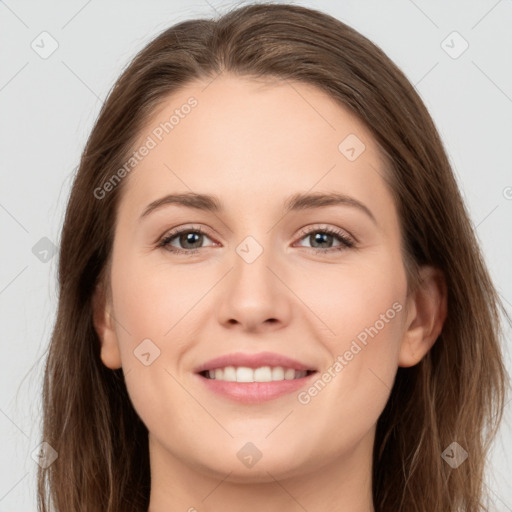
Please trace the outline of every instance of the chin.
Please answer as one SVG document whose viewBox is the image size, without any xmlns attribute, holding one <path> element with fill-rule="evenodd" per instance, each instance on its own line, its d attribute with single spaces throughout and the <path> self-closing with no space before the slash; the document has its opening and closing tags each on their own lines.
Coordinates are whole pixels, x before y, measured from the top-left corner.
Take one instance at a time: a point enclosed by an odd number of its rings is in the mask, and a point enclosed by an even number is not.
<svg viewBox="0 0 512 512">
<path fill-rule="evenodd" d="M 307 473 L 309 465 L 308 460 L 298 456 L 301 452 L 301 443 L 277 446 L 268 441 L 242 441 L 236 438 L 230 440 L 227 445 L 218 444 L 215 450 L 205 450 L 197 454 L 201 457 L 192 465 L 198 465 L 201 472 L 216 478 L 224 478 L 229 474 L 229 481 L 239 483 L 265 483 L 272 482 L 276 479 L 283 479 Z M 208 454 L 208 459 L 204 460 L 204 453 Z"/>
</svg>

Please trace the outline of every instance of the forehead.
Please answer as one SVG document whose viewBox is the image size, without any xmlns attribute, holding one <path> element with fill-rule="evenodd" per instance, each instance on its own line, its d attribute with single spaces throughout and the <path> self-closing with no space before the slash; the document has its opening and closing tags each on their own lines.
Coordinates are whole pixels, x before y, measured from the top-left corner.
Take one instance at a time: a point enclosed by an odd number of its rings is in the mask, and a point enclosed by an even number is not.
<svg viewBox="0 0 512 512">
<path fill-rule="evenodd" d="M 307 83 L 221 75 L 210 81 L 199 81 L 191 83 L 169 96 L 152 115 L 140 133 L 133 151 L 148 147 L 127 179 L 124 201 L 141 210 L 146 204 L 167 192 L 188 191 L 214 194 L 242 206 L 269 204 L 295 192 L 318 191 L 336 191 L 357 196 L 360 200 L 389 202 L 391 198 L 383 179 L 385 163 L 370 132 L 356 116 L 323 91 Z"/>
</svg>

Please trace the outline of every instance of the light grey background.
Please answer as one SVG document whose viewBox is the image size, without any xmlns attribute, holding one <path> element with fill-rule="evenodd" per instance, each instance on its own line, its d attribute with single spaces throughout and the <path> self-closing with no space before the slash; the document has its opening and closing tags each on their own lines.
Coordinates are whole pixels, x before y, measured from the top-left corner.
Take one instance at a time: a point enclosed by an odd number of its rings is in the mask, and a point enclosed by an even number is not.
<svg viewBox="0 0 512 512">
<path fill-rule="evenodd" d="M 124 66 L 155 35 L 176 22 L 195 17 L 211 17 L 226 11 L 234 2 L 161 0 L 151 2 L 82 0 L 45 2 L 0 0 L 0 167 L 1 171 L 0 208 L 2 255 L 0 270 L 0 300 L 2 333 L 0 359 L 0 512 L 35 510 L 35 464 L 30 455 L 40 441 L 40 394 L 44 357 L 56 312 L 56 256 L 32 249 L 44 236 L 57 245 L 72 174 L 102 102 Z M 491 273 L 508 309 L 512 315 L 511 243 L 512 215 L 512 0 L 461 1 L 379 0 L 349 1 L 319 0 L 293 3 L 320 9 L 344 21 L 374 41 L 403 69 L 427 105 L 444 141 L 484 251 Z M 487 482 L 496 511 L 512 511 L 512 404 L 508 403 L 500 436 L 493 448 Z M 57 50 L 45 60 L 30 46 L 34 44 L 40 52 L 50 49 L 51 39 L 39 35 L 46 30 L 58 44 Z M 506 363 L 512 369 L 509 347 L 505 346 Z M 470 47 L 458 57 L 466 40 Z M 507 328 L 507 346 L 511 333 Z"/>
</svg>

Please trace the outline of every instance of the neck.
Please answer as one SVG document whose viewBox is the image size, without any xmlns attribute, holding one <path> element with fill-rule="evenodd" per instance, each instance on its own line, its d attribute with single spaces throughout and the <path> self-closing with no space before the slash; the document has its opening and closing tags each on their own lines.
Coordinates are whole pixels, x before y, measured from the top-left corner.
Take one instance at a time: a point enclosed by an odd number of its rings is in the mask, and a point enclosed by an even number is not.
<svg viewBox="0 0 512 512">
<path fill-rule="evenodd" d="M 225 512 L 255 512 L 263 510 L 271 512 L 314 510 L 316 512 L 374 512 L 372 496 L 372 453 L 374 437 L 373 429 L 348 453 L 344 453 L 342 458 L 333 458 L 325 464 L 312 466 L 292 475 L 280 475 L 278 469 L 273 471 L 261 470 L 259 474 L 253 473 L 250 482 L 236 477 L 232 473 L 220 474 L 200 468 L 194 467 L 177 458 L 167 450 L 150 434 L 149 440 L 151 475 L 151 488 L 149 512 L 212 512 L 221 510 Z"/>
</svg>

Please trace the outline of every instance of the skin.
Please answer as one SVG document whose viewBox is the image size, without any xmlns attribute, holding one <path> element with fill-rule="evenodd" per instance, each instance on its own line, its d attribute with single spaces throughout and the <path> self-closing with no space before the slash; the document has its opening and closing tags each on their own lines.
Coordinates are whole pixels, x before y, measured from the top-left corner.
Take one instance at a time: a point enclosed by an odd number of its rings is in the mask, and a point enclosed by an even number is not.
<svg viewBox="0 0 512 512">
<path fill-rule="evenodd" d="M 194 95 L 199 104 L 127 176 L 117 215 L 110 281 L 112 300 L 106 300 L 102 288 L 95 297 L 95 325 L 102 343 L 101 359 L 108 368 L 123 368 L 131 401 L 149 431 L 152 486 L 150 512 L 189 511 L 336 511 L 373 512 L 371 485 L 372 454 L 376 423 L 387 402 L 398 367 L 417 365 L 439 336 L 446 313 L 446 288 L 442 276 L 434 268 L 422 267 L 423 285 L 407 296 L 407 282 L 400 246 L 400 226 L 396 207 L 382 175 L 386 172 L 373 137 L 360 121 L 323 92 L 310 85 L 223 75 L 210 82 L 194 82 L 171 96 L 140 133 L 139 147 L 151 131 Z M 374 324 L 395 302 L 403 307 L 307 405 L 299 402 L 295 392 L 261 404 L 239 404 L 210 392 L 192 371 L 211 358 L 234 352 L 278 352 L 325 371 L 349 348 L 358 334 Z M 372 210 L 376 223 L 358 207 L 339 205 L 283 213 L 283 201 L 295 192 L 337 192 L 355 198 Z M 138 220 L 147 205 L 168 193 L 189 192 L 216 194 L 226 211 L 215 213 L 169 204 Z M 197 254 L 175 254 L 156 244 L 175 228 L 203 227 L 207 232 Z M 315 237 L 301 234 L 301 227 L 321 232 L 324 226 L 337 228 L 358 241 L 354 247 L 332 252 L 341 242 L 328 236 L 323 249 L 314 249 Z M 350 162 L 337 147 L 348 134 L 355 134 L 367 147 L 356 160 Z M 254 238 L 264 251 L 253 263 L 247 263 L 235 250 L 248 235 Z M 146 367 L 133 352 L 147 337 L 160 349 L 160 356 Z M 249 441 L 263 454 L 251 469 L 242 464 L 236 454 Z M 172 246 L 188 250 L 192 245 L 175 238 Z"/>
</svg>

